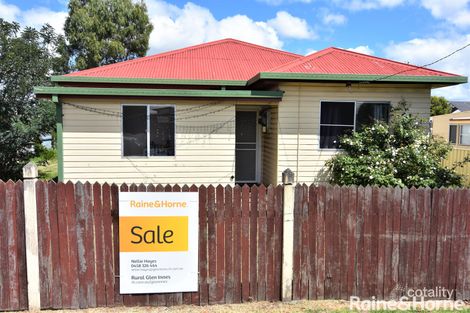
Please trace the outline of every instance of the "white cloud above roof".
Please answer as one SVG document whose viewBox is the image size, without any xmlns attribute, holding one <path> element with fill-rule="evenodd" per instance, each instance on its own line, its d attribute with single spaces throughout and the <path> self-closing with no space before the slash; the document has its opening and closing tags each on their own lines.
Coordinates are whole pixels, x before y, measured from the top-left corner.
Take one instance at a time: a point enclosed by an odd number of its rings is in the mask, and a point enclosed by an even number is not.
<svg viewBox="0 0 470 313">
<path fill-rule="evenodd" d="M 343 25 L 347 22 L 347 18 L 345 15 L 341 14 L 330 13 L 326 13 L 323 17 L 323 23 L 327 25 Z"/>
<path fill-rule="evenodd" d="M 416 38 L 408 41 L 397 43 L 390 43 L 384 50 L 386 57 L 407 63 L 407 62 L 418 65 L 422 65 L 427 64 L 445 56 L 451 52 L 460 48 L 470 42 L 470 34 L 444 36 L 440 36 L 425 38 Z M 470 76 L 470 69 L 468 66 L 468 60 L 470 60 L 470 48 L 468 48 L 432 66 L 435 69 L 466 76 Z M 470 84 L 466 84 L 432 90 L 434 95 L 444 96 L 449 99 L 456 100 L 466 100 L 470 99 Z"/>
<path fill-rule="evenodd" d="M 285 11 L 279 11 L 274 18 L 264 21 L 256 21 L 245 15 L 240 14 L 217 19 L 208 8 L 189 2 L 182 7 L 177 6 L 164 1 L 154 0 L 147 0 L 148 12 L 155 29 L 150 36 L 150 53 L 165 51 L 214 40 L 225 38 L 233 38 L 278 49 L 283 47 L 283 38 L 302 39 L 313 39 L 317 37 L 305 19 L 298 18 Z"/>
<path fill-rule="evenodd" d="M 399 6 L 405 3 L 407 0 L 334 0 L 335 3 L 349 10 L 353 11 L 370 10 L 374 9 L 391 8 Z"/>
<path fill-rule="evenodd" d="M 279 33 L 279 35 L 287 38 L 302 39 L 311 39 L 317 37 L 315 33 L 310 28 L 306 20 L 296 17 L 285 11 L 280 11 L 276 13 L 276 17 L 267 21 L 267 24 Z"/>
<path fill-rule="evenodd" d="M 429 10 L 432 15 L 436 18 L 445 20 L 451 24 L 455 25 L 459 27 L 470 27 L 470 8 L 469 6 L 470 0 L 454 0 L 450 1 L 436 0 L 420 0 L 423 7 Z"/>
<path fill-rule="evenodd" d="M 218 20 L 214 17 L 210 10 L 204 7 L 188 2 L 181 8 L 163 1 L 149 0 L 147 4 L 150 18 L 153 25 L 154 29 L 150 37 L 150 53 L 165 51 L 228 37 L 234 38 L 275 48 L 281 48 L 283 44 L 277 32 L 265 22 L 259 21 L 255 21 L 244 15 L 237 15 L 231 16 Z"/>
<path fill-rule="evenodd" d="M 15 21 L 19 22 L 23 26 L 28 26 L 36 28 L 40 28 L 42 26 L 47 23 L 53 27 L 59 33 L 63 34 L 63 27 L 67 16 L 67 12 L 61 11 L 54 11 L 44 7 L 33 8 L 29 10 L 23 11 L 18 7 L 14 5 L 6 3 L 0 0 L 0 17 L 10 22 Z"/>
<path fill-rule="evenodd" d="M 270 5 L 277 6 L 284 4 L 295 3 L 304 3 L 309 4 L 307 3 L 311 3 L 315 0 L 258 0 L 258 2 L 263 2 Z"/>
<path fill-rule="evenodd" d="M 374 50 L 373 50 L 367 45 L 362 45 L 354 48 L 347 48 L 347 50 L 364 54 L 370 55 L 374 55 Z"/>
</svg>

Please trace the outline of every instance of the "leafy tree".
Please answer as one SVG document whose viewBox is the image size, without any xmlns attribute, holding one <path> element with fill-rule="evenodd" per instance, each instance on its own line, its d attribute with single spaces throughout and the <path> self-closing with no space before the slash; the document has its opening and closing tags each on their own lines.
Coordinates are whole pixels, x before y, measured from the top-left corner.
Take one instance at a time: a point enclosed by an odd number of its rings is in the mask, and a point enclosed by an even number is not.
<svg viewBox="0 0 470 313">
<path fill-rule="evenodd" d="M 118 62 L 146 55 L 149 45 L 149 37 L 153 27 L 149 21 L 146 5 L 143 1 L 121 0 L 71 0 L 68 7 L 69 13 L 65 23 L 65 34 L 68 44 L 70 59 L 74 69 L 80 70 Z"/>
<path fill-rule="evenodd" d="M 444 97 L 432 96 L 431 99 L 431 116 L 441 115 L 446 114 L 448 114 L 452 112 L 452 106 L 449 101 L 445 98 Z"/>
<path fill-rule="evenodd" d="M 344 151 L 336 155 L 331 159 L 327 161 L 328 170 L 331 183 L 346 185 L 354 185 L 407 186 L 427 186 L 431 187 L 450 186 L 462 186 L 462 176 L 456 173 L 451 169 L 444 167 L 441 163 L 451 149 L 451 146 L 444 142 L 431 136 L 421 120 L 416 116 L 409 113 L 406 101 L 402 100 L 397 107 L 392 109 L 392 117 L 389 124 L 378 122 L 359 131 L 345 136 L 340 139 L 340 146 Z"/>
<path fill-rule="evenodd" d="M 0 158 L 1 162 L 0 173 L 0 179 L 17 179 L 21 177 L 22 167 L 37 153 L 34 146 L 40 143 L 40 135 L 53 132 L 55 121 L 54 114 L 55 110 L 52 102 L 35 99 L 32 87 L 47 84 L 49 76 L 52 72 L 62 72 L 65 60 L 60 56 L 61 50 L 64 46 L 64 39 L 56 34 L 51 26 L 45 25 L 40 31 L 30 28 L 21 29 L 18 23 L 9 23 L 0 18 Z"/>
</svg>

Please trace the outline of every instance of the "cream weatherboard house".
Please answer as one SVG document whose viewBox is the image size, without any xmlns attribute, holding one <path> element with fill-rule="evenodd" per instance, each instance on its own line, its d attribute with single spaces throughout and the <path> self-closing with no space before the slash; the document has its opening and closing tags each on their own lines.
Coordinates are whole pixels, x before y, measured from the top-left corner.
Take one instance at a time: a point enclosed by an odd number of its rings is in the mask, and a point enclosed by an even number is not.
<svg viewBox="0 0 470 313">
<path fill-rule="evenodd" d="M 289 167 L 294 173 L 297 181 L 309 183 L 321 180 L 324 162 L 337 152 L 338 137 L 376 119 L 387 120 L 390 107 L 402 99 L 409 102 L 413 111 L 425 117 L 429 115 L 431 89 L 468 82 L 466 77 L 423 68 L 335 48 L 329 48 L 307 56 L 298 55 L 231 39 L 225 39 L 133 60 L 53 77 L 54 87 L 36 87 L 36 95 L 57 102 L 59 180 L 140 183 L 216 184 L 255 183 L 276 184 L 280 182 L 282 171 Z"/>
</svg>

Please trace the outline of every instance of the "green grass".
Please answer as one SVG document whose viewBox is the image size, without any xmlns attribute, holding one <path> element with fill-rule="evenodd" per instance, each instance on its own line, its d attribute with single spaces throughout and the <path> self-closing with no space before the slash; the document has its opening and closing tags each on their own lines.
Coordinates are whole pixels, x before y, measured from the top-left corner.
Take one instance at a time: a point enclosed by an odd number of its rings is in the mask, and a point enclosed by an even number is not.
<svg viewBox="0 0 470 313">
<path fill-rule="evenodd" d="M 40 179 L 49 180 L 56 180 L 57 182 L 58 172 L 58 166 L 57 159 L 54 158 L 54 159 L 47 161 L 47 164 L 39 166 L 38 167 L 39 177 Z"/>
<path fill-rule="evenodd" d="M 39 154 L 40 155 L 30 160 L 38 165 L 38 174 L 40 179 L 49 180 L 53 180 L 57 181 L 58 173 L 58 164 L 55 151 L 51 149 L 45 149 Z"/>
</svg>

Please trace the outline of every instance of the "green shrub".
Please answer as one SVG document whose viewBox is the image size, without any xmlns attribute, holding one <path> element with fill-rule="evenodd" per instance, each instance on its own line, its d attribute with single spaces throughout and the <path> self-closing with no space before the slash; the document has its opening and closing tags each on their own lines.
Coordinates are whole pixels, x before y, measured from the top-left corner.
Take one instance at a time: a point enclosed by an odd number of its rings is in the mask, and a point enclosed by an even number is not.
<svg viewBox="0 0 470 313">
<path fill-rule="evenodd" d="M 340 147 L 343 151 L 327 161 L 328 174 L 331 183 L 343 185 L 365 185 L 421 187 L 461 186 L 463 182 L 462 176 L 458 174 L 452 169 L 446 168 L 441 163 L 446 157 L 452 148 L 445 142 L 430 135 L 425 121 L 410 113 L 408 104 L 403 99 L 396 107 L 392 108 L 391 121 L 387 124 L 378 122 L 351 134 L 340 138 Z"/>
</svg>

